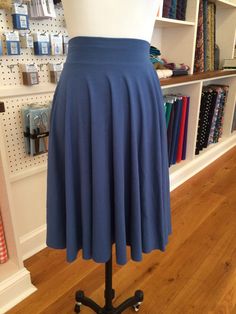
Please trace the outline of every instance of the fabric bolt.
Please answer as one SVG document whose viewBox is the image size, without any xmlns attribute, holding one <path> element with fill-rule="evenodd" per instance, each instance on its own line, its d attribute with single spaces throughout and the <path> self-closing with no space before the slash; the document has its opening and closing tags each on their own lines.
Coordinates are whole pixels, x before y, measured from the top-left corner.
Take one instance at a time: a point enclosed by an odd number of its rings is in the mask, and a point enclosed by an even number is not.
<svg viewBox="0 0 236 314">
<path fill-rule="evenodd" d="M 178 145 L 177 156 L 176 161 L 179 162 L 182 160 L 183 143 L 184 137 L 184 133 L 186 118 L 187 100 L 187 96 L 183 96 L 182 99 L 183 104 L 182 105 L 182 110 L 180 126 L 179 136 Z"/>
<path fill-rule="evenodd" d="M 210 3 L 208 3 L 207 10 L 207 57 L 207 67 L 206 71 L 210 71 L 211 69 L 211 51 L 212 47 L 211 36 L 212 32 L 211 25 L 211 8 Z"/>
<path fill-rule="evenodd" d="M 223 130 L 223 126 L 224 116 L 225 107 L 227 104 L 228 93 L 229 89 L 229 85 L 213 85 L 213 87 L 221 86 L 223 90 L 221 99 L 220 106 L 216 123 L 216 125 L 213 140 L 214 143 L 218 142 L 220 140 L 218 139 L 222 137 Z"/>
<path fill-rule="evenodd" d="M 178 0 L 177 2 L 176 15 L 176 19 L 182 20 L 186 20 L 186 14 L 187 0 Z"/>
<path fill-rule="evenodd" d="M 194 72 L 203 72 L 204 70 L 204 39 L 203 20 L 203 0 L 200 0 L 199 9 L 198 22 L 197 35 L 196 42 L 195 55 L 194 68 Z"/>
<path fill-rule="evenodd" d="M 167 103 L 166 118 L 166 123 L 168 129 L 170 118 L 172 107 L 172 103 L 168 102 L 170 103 Z"/>
<path fill-rule="evenodd" d="M 213 57 L 213 70 L 218 70 L 217 55 L 218 52 L 217 47 L 218 47 L 216 43 L 216 5 L 214 2 L 212 6 L 213 18 L 212 26 L 213 30 L 213 47 L 212 51 Z"/>
<path fill-rule="evenodd" d="M 203 106 L 202 125 L 202 130 L 200 136 L 200 149 L 201 151 L 204 147 L 205 140 L 207 132 L 208 116 L 209 116 L 212 104 L 212 99 L 214 95 L 213 96 L 212 90 L 209 90 L 209 88 L 206 88 L 206 99 L 204 104 L 203 102 Z"/>
<path fill-rule="evenodd" d="M 214 3 L 210 3 L 211 17 L 211 68 L 212 72 L 214 70 L 215 60 L 215 5 Z"/>
<path fill-rule="evenodd" d="M 185 160 L 186 159 L 187 149 L 187 144 L 188 128 L 188 124 L 190 103 L 190 96 L 186 96 L 187 98 L 187 103 L 186 114 L 186 118 L 184 132 L 183 144 L 182 155 L 182 160 Z"/>
<path fill-rule="evenodd" d="M 199 115 L 198 130 L 197 138 L 196 149 L 195 153 L 198 154 L 203 147 L 204 140 L 206 131 L 206 126 L 207 116 L 209 111 L 211 100 L 212 95 L 209 93 L 207 88 L 205 87 L 203 87 L 201 98 L 200 113 Z"/>
<path fill-rule="evenodd" d="M 163 5 L 163 11 L 162 16 L 164 17 L 169 18 L 171 8 L 172 2 L 172 0 L 164 0 Z"/>
<path fill-rule="evenodd" d="M 155 249 L 165 251 L 169 236 L 172 232 L 170 202 L 167 136 L 163 97 L 158 77 L 150 59 L 150 43 L 141 39 L 78 36 L 70 39 L 68 55 L 54 95 L 51 113 L 48 155 L 47 190 L 47 235 L 46 242 L 48 246 L 57 249 L 66 249 L 67 262 L 74 262 L 80 249 L 84 259 L 92 259 L 100 264 L 109 261 L 113 243 L 116 249 L 116 264 L 123 264 L 127 263 L 126 246 L 130 246 L 131 260 L 142 261 L 142 253 L 148 253 Z"/>
<path fill-rule="evenodd" d="M 222 96 L 222 91 L 223 91 L 221 87 L 216 87 L 217 96 L 216 103 L 212 119 L 211 124 L 210 131 L 208 139 L 208 145 L 214 142 L 214 134 L 216 126 L 216 124 L 220 107 Z"/>
<path fill-rule="evenodd" d="M 204 50 L 204 71 L 207 71 L 207 63 L 208 65 L 207 58 L 207 41 L 208 35 L 207 18 L 208 18 L 207 13 L 208 4 L 208 0 L 203 0 L 203 34 Z"/>
<path fill-rule="evenodd" d="M 232 124 L 231 132 L 234 132 L 236 129 L 236 104 L 234 107 L 233 121 Z"/>
<path fill-rule="evenodd" d="M 177 0 L 172 0 L 170 9 L 169 14 L 169 18 L 176 19 L 176 14 L 177 4 Z"/>
<path fill-rule="evenodd" d="M 206 119 L 206 123 L 205 125 L 206 129 L 204 138 L 203 147 L 206 148 L 208 144 L 208 140 L 211 126 L 213 116 L 215 108 L 218 95 L 217 91 L 209 87 L 209 92 L 213 93 L 212 94 L 211 103 L 210 101 L 209 110 Z"/>
<path fill-rule="evenodd" d="M 8 254 L 6 240 L 5 238 L 4 227 L 1 212 L 0 213 L 0 264 L 2 264 L 8 261 L 9 257 Z"/>
<path fill-rule="evenodd" d="M 175 164 L 176 162 L 176 158 L 178 145 L 178 141 L 180 128 L 181 119 L 182 107 L 182 97 L 178 97 L 175 104 L 176 108 L 175 121 L 174 119 L 173 133 L 172 137 L 170 161 L 171 164 Z"/>
<path fill-rule="evenodd" d="M 168 149 L 169 163 L 169 167 L 171 164 L 171 149 L 173 141 L 173 134 L 175 118 L 176 112 L 177 110 L 176 105 L 176 101 L 174 101 L 172 105 L 172 108 L 170 116 L 168 128 L 167 132 L 168 144 Z"/>
</svg>

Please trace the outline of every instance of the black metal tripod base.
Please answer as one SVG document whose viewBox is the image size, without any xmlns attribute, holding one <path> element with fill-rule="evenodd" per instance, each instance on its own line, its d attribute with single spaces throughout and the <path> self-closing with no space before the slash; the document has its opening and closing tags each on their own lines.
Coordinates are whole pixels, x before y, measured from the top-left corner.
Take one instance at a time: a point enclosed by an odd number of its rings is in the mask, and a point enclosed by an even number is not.
<svg viewBox="0 0 236 314">
<path fill-rule="evenodd" d="M 112 305 L 101 307 L 91 299 L 85 296 L 83 291 L 80 290 L 76 292 L 76 301 L 75 310 L 74 308 L 75 313 L 80 313 L 81 309 L 82 304 L 83 305 L 87 306 L 93 310 L 98 314 L 119 314 L 123 312 L 125 310 L 130 307 L 133 307 L 134 311 L 139 311 L 139 308 L 144 298 L 143 291 L 139 290 L 136 291 L 134 296 L 129 298 L 123 302 L 117 307 L 113 307 Z M 115 296 L 115 292 L 113 288 L 112 291 L 112 300 Z M 103 294 L 106 294 L 106 290 L 105 293 Z"/>
</svg>

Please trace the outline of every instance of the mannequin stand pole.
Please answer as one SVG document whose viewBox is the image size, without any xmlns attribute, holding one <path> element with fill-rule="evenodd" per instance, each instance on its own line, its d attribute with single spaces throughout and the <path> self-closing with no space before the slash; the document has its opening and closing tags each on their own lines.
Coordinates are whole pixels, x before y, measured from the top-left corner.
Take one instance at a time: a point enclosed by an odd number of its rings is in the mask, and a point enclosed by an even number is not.
<svg viewBox="0 0 236 314">
<path fill-rule="evenodd" d="M 75 313 L 81 313 L 81 306 L 83 305 L 87 306 L 93 310 L 98 314 L 120 314 L 129 307 L 133 307 L 134 311 L 139 311 L 139 307 L 143 300 L 143 293 L 140 289 L 136 291 L 134 296 L 129 298 L 123 302 L 117 307 L 113 307 L 112 301 L 115 296 L 115 291 L 112 287 L 112 256 L 109 261 L 105 265 L 105 289 L 104 293 L 105 301 L 105 306 L 101 307 L 91 299 L 85 296 L 83 291 L 80 290 L 76 292 L 76 304 L 74 309 Z"/>
</svg>

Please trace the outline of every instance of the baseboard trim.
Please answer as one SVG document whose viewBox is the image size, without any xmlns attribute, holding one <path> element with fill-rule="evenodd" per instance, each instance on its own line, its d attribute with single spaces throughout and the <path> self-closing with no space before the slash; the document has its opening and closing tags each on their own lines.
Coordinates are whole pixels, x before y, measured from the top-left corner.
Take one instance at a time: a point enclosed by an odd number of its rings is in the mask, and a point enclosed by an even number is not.
<svg viewBox="0 0 236 314">
<path fill-rule="evenodd" d="M 32 256 L 40 251 L 46 247 L 46 224 L 45 224 L 21 237 L 20 238 L 20 243 L 22 251 L 23 259 L 24 260 Z"/>
<path fill-rule="evenodd" d="M 170 176 L 170 183 L 171 191 L 172 191 L 209 165 L 228 151 L 235 146 L 236 146 L 236 136 L 232 134 L 232 136 L 220 143 L 216 144 L 212 144 L 212 145 L 209 150 L 204 151 L 204 150 L 196 157 L 192 161 L 188 161 L 184 166 L 177 170 L 173 172 Z"/>
<path fill-rule="evenodd" d="M 15 273 L 0 284 L 0 303 L 1 305 L 0 310 L 0 314 L 6 313 L 9 310 L 15 306 L 24 299 L 30 295 L 34 292 L 38 290 L 37 289 L 34 285 L 32 285 L 29 271 L 25 268 L 23 268 Z"/>
</svg>

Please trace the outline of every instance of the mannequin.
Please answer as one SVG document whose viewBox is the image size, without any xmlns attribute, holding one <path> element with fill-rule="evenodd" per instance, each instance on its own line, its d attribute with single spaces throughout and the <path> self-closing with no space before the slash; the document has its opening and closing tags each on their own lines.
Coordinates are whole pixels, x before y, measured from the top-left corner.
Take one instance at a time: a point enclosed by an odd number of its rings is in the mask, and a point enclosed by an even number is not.
<svg viewBox="0 0 236 314">
<path fill-rule="evenodd" d="M 168 157 L 166 123 L 161 87 L 155 70 L 150 60 L 150 47 L 154 24 L 161 0 L 62 0 L 67 28 L 70 39 L 67 58 L 54 95 L 51 115 L 50 132 L 50 142 L 48 152 L 47 201 L 47 246 L 57 249 L 66 248 L 67 262 L 74 262 L 80 250 L 83 259 L 92 259 L 98 263 L 105 263 L 105 304 L 103 308 L 86 296 L 81 289 L 76 292 L 75 312 L 80 314 L 82 305 L 88 306 L 98 314 L 120 314 L 131 306 L 137 312 L 144 296 L 143 291 L 136 289 L 135 294 L 117 306 L 113 306 L 115 291 L 112 287 L 112 248 L 115 243 L 115 255 L 117 264 L 123 265 L 127 263 L 127 245 L 130 245 L 130 256 L 132 260 L 142 261 L 142 253 L 147 253 L 157 249 L 164 251 L 171 231 Z"/>
<path fill-rule="evenodd" d="M 62 0 L 67 26 L 68 33 L 70 37 L 83 36 L 119 37 L 124 38 L 136 38 L 145 40 L 150 42 L 157 13 L 161 0 L 101 0 L 97 1 L 93 0 Z"/>
</svg>

